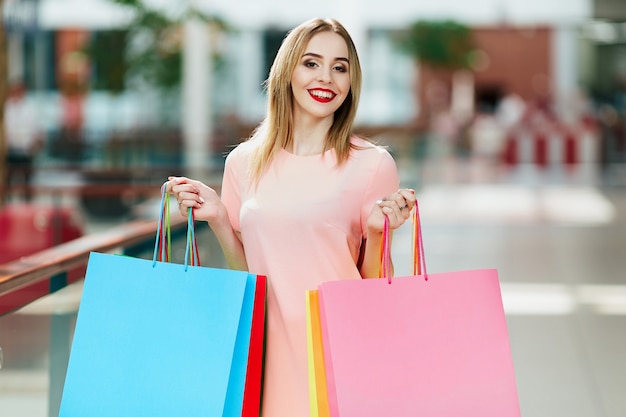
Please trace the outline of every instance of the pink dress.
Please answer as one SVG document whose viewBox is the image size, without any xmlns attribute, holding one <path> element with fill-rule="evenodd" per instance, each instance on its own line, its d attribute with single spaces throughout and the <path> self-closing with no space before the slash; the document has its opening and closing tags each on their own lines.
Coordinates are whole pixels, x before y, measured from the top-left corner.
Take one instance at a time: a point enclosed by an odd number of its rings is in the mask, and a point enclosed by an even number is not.
<svg viewBox="0 0 626 417">
<path fill-rule="evenodd" d="M 356 265 L 362 240 L 365 236 L 367 218 L 376 200 L 394 192 L 400 187 L 396 163 L 387 151 L 360 138 L 353 137 L 352 142 L 367 149 L 353 150 L 348 161 L 340 167 L 336 167 L 336 159 L 334 149 L 317 156 L 299 156 L 281 150 L 255 189 L 249 178 L 249 157 L 255 144 L 253 140 L 240 144 L 227 156 L 221 197 L 227 208 L 233 228 L 241 233 L 250 272 L 268 276 L 266 350 L 262 413 L 263 417 L 309 417 L 305 290 L 314 289 L 323 281 L 361 278 Z"/>
</svg>

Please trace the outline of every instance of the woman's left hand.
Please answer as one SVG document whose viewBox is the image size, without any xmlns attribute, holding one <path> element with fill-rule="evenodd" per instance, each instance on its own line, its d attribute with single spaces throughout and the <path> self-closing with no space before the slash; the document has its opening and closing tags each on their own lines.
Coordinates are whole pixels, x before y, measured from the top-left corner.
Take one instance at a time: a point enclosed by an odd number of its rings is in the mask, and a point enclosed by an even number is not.
<svg viewBox="0 0 626 417">
<path fill-rule="evenodd" d="M 378 200 L 370 213 L 368 220 L 368 231 L 373 232 L 382 233 L 384 226 L 384 218 L 387 217 L 389 222 L 389 226 L 391 230 L 396 229 L 402 225 L 409 217 L 411 212 L 416 204 L 415 190 L 403 188 L 390 195 L 385 196 Z"/>
</svg>

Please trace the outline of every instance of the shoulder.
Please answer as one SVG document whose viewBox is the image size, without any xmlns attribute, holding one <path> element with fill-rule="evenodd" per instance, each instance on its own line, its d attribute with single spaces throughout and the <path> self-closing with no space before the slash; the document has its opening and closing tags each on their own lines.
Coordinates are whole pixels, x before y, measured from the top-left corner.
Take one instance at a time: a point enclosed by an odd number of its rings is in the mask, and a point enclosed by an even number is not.
<svg viewBox="0 0 626 417">
<path fill-rule="evenodd" d="M 251 161 L 254 151 L 258 143 L 254 140 L 247 140 L 236 145 L 232 149 L 226 156 L 224 168 L 224 178 L 230 181 L 236 181 L 242 188 L 248 180 L 249 182 Z"/>
<path fill-rule="evenodd" d="M 227 160 L 232 159 L 249 158 L 252 153 L 253 153 L 257 146 L 257 140 L 251 139 L 242 142 L 234 146 L 232 150 L 227 154 Z"/>
<path fill-rule="evenodd" d="M 355 135 L 351 137 L 351 143 L 353 147 L 351 154 L 351 158 L 353 157 L 357 159 L 364 159 L 371 162 L 375 161 L 379 161 L 379 163 L 390 164 L 395 166 L 395 162 L 392 156 L 385 146 L 382 146 L 364 138 Z"/>
<path fill-rule="evenodd" d="M 258 140 L 251 139 L 240 143 L 233 147 L 231 151 L 227 154 L 225 163 L 227 167 L 241 166 L 248 167 L 253 154 L 258 145 Z"/>
<path fill-rule="evenodd" d="M 393 157 L 385 146 L 378 145 L 369 140 L 355 136 L 350 140 L 354 147 L 351 153 L 350 159 L 354 161 L 364 179 L 368 182 L 369 186 L 375 183 L 378 183 L 385 187 L 389 184 L 395 184 L 391 187 L 397 187 L 399 180 L 399 175 L 396 163 Z"/>
</svg>

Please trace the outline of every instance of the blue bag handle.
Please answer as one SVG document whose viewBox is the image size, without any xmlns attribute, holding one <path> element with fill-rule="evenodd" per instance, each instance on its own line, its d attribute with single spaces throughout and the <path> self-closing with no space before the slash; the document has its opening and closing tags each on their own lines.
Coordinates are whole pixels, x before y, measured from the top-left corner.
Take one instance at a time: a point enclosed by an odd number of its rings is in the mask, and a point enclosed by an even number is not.
<svg viewBox="0 0 626 417">
<path fill-rule="evenodd" d="M 161 194 L 160 211 L 153 256 L 153 266 L 155 266 L 157 261 L 170 262 L 171 236 L 171 229 L 169 195 L 166 191 L 167 185 L 166 181 L 161 187 Z M 189 264 L 196 266 L 200 265 L 199 255 L 195 233 L 195 222 L 192 208 L 188 208 L 187 223 L 187 233 L 184 266 L 187 271 Z"/>
</svg>

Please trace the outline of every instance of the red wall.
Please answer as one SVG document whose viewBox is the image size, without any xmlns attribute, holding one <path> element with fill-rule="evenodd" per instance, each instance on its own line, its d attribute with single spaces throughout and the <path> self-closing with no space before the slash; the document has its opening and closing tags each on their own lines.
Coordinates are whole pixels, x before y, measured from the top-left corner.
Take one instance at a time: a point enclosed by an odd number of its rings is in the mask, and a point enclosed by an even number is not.
<svg viewBox="0 0 626 417">
<path fill-rule="evenodd" d="M 507 92 L 515 93 L 528 100 L 546 97 L 552 84 L 551 40 L 552 32 L 548 27 L 531 27 L 525 28 L 503 27 L 474 28 L 475 41 L 479 50 L 483 50 L 487 57 L 486 68 L 475 70 L 475 81 L 478 91 L 484 86 L 499 85 Z"/>
</svg>

